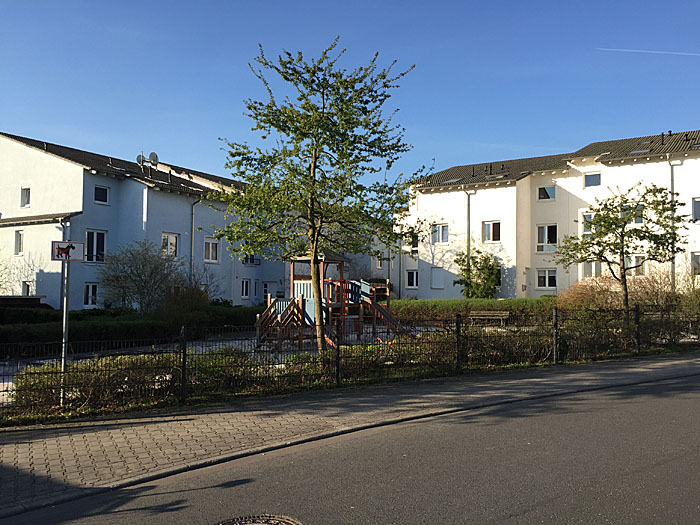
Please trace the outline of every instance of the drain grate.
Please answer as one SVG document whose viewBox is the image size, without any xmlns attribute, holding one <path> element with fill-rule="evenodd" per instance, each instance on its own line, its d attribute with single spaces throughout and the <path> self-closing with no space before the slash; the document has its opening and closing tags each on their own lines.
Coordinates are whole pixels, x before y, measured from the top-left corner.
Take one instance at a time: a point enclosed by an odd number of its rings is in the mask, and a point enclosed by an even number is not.
<svg viewBox="0 0 700 525">
<path fill-rule="evenodd" d="M 292 518 L 286 516 L 263 514 L 264 515 L 247 516 L 235 518 L 219 522 L 219 525 L 303 525 L 302 523 Z"/>
</svg>

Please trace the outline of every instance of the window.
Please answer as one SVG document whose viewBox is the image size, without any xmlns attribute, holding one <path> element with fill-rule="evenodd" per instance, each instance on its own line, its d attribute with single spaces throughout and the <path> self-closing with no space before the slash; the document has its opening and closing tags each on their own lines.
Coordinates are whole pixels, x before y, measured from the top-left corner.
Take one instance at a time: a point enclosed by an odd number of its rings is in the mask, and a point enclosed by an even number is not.
<svg viewBox="0 0 700 525">
<path fill-rule="evenodd" d="M 179 235 L 174 233 L 170 233 L 162 232 L 162 251 L 169 255 L 178 256 L 178 239 Z"/>
<path fill-rule="evenodd" d="M 556 269 L 538 269 L 537 279 L 537 288 L 545 288 L 549 289 L 557 287 L 556 273 Z"/>
<path fill-rule="evenodd" d="M 496 221 L 488 221 L 482 223 L 482 242 L 499 242 L 501 238 L 500 231 L 500 222 Z"/>
<path fill-rule="evenodd" d="M 384 267 L 383 262 L 384 262 L 382 258 L 381 257 L 377 257 L 375 263 L 376 261 L 376 269 L 383 269 Z"/>
<path fill-rule="evenodd" d="M 691 255 L 691 265 L 692 275 L 696 276 L 700 274 L 700 252 L 692 252 Z"/>
<path fill-rule="evenodd" d="M 28 296 L 32 295 L 32 282 L 30 281 L 23 281 L 22 284 L 22 295 L 24 296 Z"/>
<path fill-rule="evenodd" d="M 411 249 L 410 251 L 412 255 L 417 255 L 418 253 L 418 249 L 419 239 L 417 234 L 412 234 L 411 237 Z"/>
<path fill-rule="evenodd" d="M 104 262 L 106 232 L 102 231 L 87 230 L 86 255 L 86 261 L 91 262 Z"/>
<path fill-rule="evenodd" d="M 109 188 L 102 186 L 94 186 L 94 202 L 102 204 L 109 204 Z"/>
<path fill-rule="evenodd" d="M 86 282 L 84 286 L 84 306 L 96 306 L 97 302 L 98 284 Z"/>
<path fill-rule="evenodd" d="M 406 275 L 407 273 L 406 284 L 406 288 L 418 288 L 418 270 L 407 270 Z"/>
<path fill-rule="evenodd" d="M 204 237 L 204 262 L 218 262 L 218 242 L 215 238 L 211 237 Z"/>
<path fill-rule="evenodd" d="M 600 186 L 601 182 L 601 173 L 590 173 L 584 175 L 584 187 Z"/>
<path fill-rule="evenodd" d="M 597 262 L 588 262 L 582 263 L 582 278 L 599 277 L 602 275 L 602 265 L 599 261 Z"/>
<path fill-rule="evenodd" d="M 537 227 L 537 243 L 536 252 L 551 252 L 556 250 L 557 238 L 557 224 L 551 225 L 543 225 Z"/>
<path fill-rule="evenodd" d="M 21 207 L 24 208 L 30 207 L 31 193 L 31 191 L 29 187 L 25 187 L 21 188 Z"/>
<path fill-rule="evenodd" d="M 627 218 L 627 224 L 643 224 L 644 207 L 640 205 L 635 207 L 634 211 L 631 210 L 631 207 L 625 207 L 621 213 L 621 217 Z"/>
<path fill-rule="evenodd" d="M 242 261 L 244 265 L 259 265 L 260 263 L 260 259 L 255 259 L 254 255 L 246 255 L 243 259 Z"/>
<path fill-rule="evenodd" d="M 430 285 L 432 289 L 444 289 L 444 275 L 443 268 L 439 267 L 432 267 L 430 274 Z"/>
<path fill-rule="evenodd" d="M 582 230 L 584 234 L 593 232 L 592 231 L 592 226 L 591 222 L 593 218 L 593 214 L 589 213 L 584 213 L 582 216 Z"/>
<path fill-rule="evenodd" d="M 23 255 L 24 236 L 24 232 L 21 230 L 15 230 L 15 244 L 14 255 Z"/>
<path fill-rule="evenodd" d="M 624 267 L 630 269 L 630 274 L 636 276 L 641 276 L 645 275 L 644 262 L 645 261 L 644 256 L 640 255 L 633 255 L 624 258 Z"/>
<path fill-rule="evenodd" d="M 243 299 L 247 299 L 249 298 L 250 286 L 250 279 L 242 279 L 241 284 L 241 298 Z"/>
<path fill-rule="evenodd" d="M 432 244 L 443 243 L 448 243 L 448 224 L 437 224 L 432 226 Z"/>
<path fill-rule="evenodd" d="M 263 296 L 266 298 L 268 294 L 271 294 L 275 283 L 273 282 L 264 282 L 263 285 Z"/>
<path fill-rule="evenodd" d="M 547 186 L 545 187 L 538 187 L 538 200 L 555 200 L 555 186 Z"/>
<path fill-rule="evenodd" d="M 700 220 L 700 198 L 693 198 L 692 203 L 692 218 L 695 222 L 696 221 Z"/>
</svg>

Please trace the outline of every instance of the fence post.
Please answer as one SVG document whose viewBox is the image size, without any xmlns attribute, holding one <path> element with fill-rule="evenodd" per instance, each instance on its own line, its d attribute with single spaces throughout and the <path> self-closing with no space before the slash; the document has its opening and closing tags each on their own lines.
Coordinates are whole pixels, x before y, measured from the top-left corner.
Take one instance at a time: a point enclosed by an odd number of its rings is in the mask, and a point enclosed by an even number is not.
<svg viewBox="0 0 700 525">
<path fill-rule="evenodd" d="M 455 358 L 456 368 L 458 373 L 461 373 L 462 368 L 461 364 L 462 344 L 462 316 L 458 313 L 455 317 L 456 344 L 455 352 L 456 352 Z"/>
<path fill-rule="evenodd" d="M 184 324 L 181 328 L 178 344 L 181 355 L 181 380 L 180 401 L 183 405 L 187 399 L 187 355 L 186 332 Z"/>
<path fill-rule="evenodd" d="M 342 341 L 342 324 L 343 320 L 342 315 L 337 321 L 337 326 L 336 330 L 337 334 L 336 340 L 335 359 L 335 379 L 336 387 L 341 387 L 341 377 L 340 368 L 341 364 L 340 353 L 340 349 Z"/>
<path fill-rule="evenodd" d="M 635 304 L 634 310 L 635 328 L 635 339 L 636 353 L 639 354 L 640 352 L 641 343 L 640 320 L 640 309 L 639 304 Z"/>
<path fill-rule="evenodd" d="M 557 364 L 558 359 L 559 343 L 559 323 L 558 308 L 554 306 L 553 311 L 553 364 Z"/>
</svg>

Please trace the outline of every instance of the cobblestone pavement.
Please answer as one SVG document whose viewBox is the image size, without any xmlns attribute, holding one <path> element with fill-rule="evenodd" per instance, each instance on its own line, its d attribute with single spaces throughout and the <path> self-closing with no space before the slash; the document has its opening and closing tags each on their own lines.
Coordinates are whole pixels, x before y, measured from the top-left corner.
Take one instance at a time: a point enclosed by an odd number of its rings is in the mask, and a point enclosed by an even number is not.
<svg viewBox="0 0 700 525">
<path fill-rule="evenodd" d="M 588 364 L 466 375 L 460 377 L 321 391 L 243 400 L 206 407 L 193 407 L 130 417 L 0 429 L 0 518 L 28 510 L 226 460 L 287 445 L 378 425 L 454 411 L 608 387 L 694 375 L 700 380 L 700 350 L 681 354 Z"/>
</svg>

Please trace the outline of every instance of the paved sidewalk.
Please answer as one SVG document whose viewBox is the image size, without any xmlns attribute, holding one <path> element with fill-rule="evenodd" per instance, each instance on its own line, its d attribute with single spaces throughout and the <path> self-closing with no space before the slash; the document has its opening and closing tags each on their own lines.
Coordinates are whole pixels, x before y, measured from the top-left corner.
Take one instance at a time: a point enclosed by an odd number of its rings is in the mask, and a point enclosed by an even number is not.
<svg viewBox="0 0 700 525">
<path fill-rule="evenodd" d="M 695 375 L 700 379 L 700 350 L 676 355 L 505 372 L 470 374 L 461 377 L 312 392 L 243 400 L 214 406 L 189 408 L 128 418 L 106 419 L 16 428 L 0 429 L 0 518 L 32 509 L 222 461 L 271 449 L 369 427 L 472 408 L 482 407 L 528 399 L 540 399 L 540 409 L 547 410 L 547 398 L 562 394 Z"/>
</svg>

